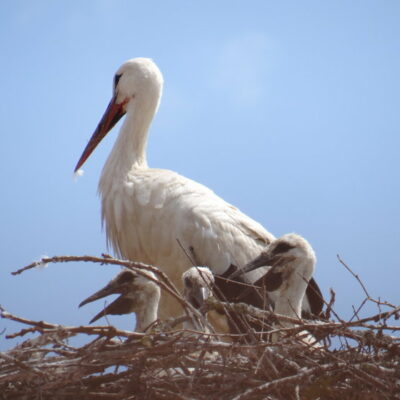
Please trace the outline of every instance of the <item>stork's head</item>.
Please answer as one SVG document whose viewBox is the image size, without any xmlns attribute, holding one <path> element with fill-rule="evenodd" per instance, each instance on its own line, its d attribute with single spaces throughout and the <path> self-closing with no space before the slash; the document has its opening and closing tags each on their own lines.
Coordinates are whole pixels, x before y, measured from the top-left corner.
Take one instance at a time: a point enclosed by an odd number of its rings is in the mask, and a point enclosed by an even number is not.
<svg viewBox="0 0 400 400">
<path fill-rule="evenodd" d="M 114 76 L 113 83 L 113 96 L 104 114 L 87 145 L 78 162 L 75 168 L 75 172 L 81 167 L 99 143 L 127 111 L 131 108 L 140 107 L 139 113 L 149 113 L 152 117 L 157 110 L 162 93 L 163 81 L 162 75 L 156 64 L 150 58 L 135 58 L 125 62 L 117 71 Z"/>
<path fill-rule="evenodd" d="M 258 257 L 246 265 L 243 269 L 245 271 L 251 271 L 262 266 L 271 266 L 270 270 L 263 276 L 263 283 L 267 291 L 274 291 L 282 288 L 283 284 L 290 282 L 292 277 L 303 279 L 308 282 L 312 276 L 315 267 L 316 257 L 311 245 L 302 237 L 296 234 L 293 233 L 285 235 L 271 243 L 266 250 L 261 253 Z"/>
<path fill-rule="evenodd" d="M 162 90 L 163 84 L 163 77 L 157 65 L 150 58 L 135 58 L 125 62 L 117 71 L 114 76 L 113 85 L 113 96 L 115 99 L 115 103 L 121 105 L 123 110 L 126 111 L 128 104 L 135 101 L 152 101 L 156 100 L 158 105 Z"/>
<path fill-rule="evenodd" d="M 214 283 L 214 277 L 212 271 L 207 267 L 193 266 L 183 274 L 182 277 L 184 289 L 184 296 L 189 303 L 195 308 L 200 311 L 205 302 L 212 294 L 212 290 Z"/>
<path fill-rule="evenodd" d="M 149 271 L 141 271 L 141 274 L 128 270 L 123 270 L 104 287 L 80 303 L 79 307 L 112 294 L 120 294 L 120 296 L 95 316 L 90 322 L 91 323 L 106 315 L 119 315 L 139 312 L 146 308 L 151 303 L 158 305 L 161 293 L 159 285 L 151 279 L 157 280 L 155 274 Z"/>
</svg>

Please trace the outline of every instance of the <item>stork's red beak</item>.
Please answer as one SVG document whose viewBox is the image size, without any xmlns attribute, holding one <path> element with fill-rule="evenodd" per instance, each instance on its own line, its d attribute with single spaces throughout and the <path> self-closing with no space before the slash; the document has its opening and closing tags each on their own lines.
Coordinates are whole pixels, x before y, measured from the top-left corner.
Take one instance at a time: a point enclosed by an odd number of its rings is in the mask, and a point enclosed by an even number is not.
<svg viewBox="0 0 400 400">
<path fill-rule="evenodd" d="M 127 102 L 128 101 L 124 101 L 120 103 L 116 103 L 116 96 L 113 96 L 105 112 L 92 136 L 89 141 L 80 158 L 75 168 L 74 172 L 78 171 L 90 155 L 100 142 L 106 135 L 115 125 L 126 112 L 124 107 Z"/>
</svg>

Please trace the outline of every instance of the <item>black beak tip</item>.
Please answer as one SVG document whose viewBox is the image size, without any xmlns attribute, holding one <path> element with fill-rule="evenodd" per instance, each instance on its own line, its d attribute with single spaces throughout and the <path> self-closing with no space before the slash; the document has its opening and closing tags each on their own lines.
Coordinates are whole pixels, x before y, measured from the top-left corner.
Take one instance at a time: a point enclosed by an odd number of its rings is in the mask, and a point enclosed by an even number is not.
<svg viewBox="0 0 400 400">
<path fill-rule="evenodd" d="M 107 314 L 107 313 L 104 312 L 104 310 L 102 311 L 93 317 L 89 322 L 89 324 L 91 324 L 95 322 L 99 319 Z"/>
<path fill-rule="evenodd" d="M 85 305 L 89 303 L 91 301 L 88 299 L 86 299 L 82 301 L 78 306 L 78 308 L 80 308 Z"/>
</svg>

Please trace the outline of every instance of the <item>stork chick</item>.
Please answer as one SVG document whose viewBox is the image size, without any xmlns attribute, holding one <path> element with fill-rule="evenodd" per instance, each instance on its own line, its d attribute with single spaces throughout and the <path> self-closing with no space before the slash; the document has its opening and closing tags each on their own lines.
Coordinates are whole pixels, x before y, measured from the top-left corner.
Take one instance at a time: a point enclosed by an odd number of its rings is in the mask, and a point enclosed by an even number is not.
<svg viewBox="0 0 400 400">
<path fill-rule="evenodd" d="M 189 303 L 197 310 L 202 311 L 202 307 L 207 298 L 212 295 L 212 288 L 215 282 L 214 275 L 208 267 L 200 266 L 194 266 L 189 269 L 183 273 L 182 277 L 184 289 L 184 296 Z"/>
<path fill-rule="evenodd" d="M 197 310 L 205 317 L 205 301 L 213 294 L 212 289 L 214 285 L 215 281 L 213 273 L 208 267 L 200 266 L 194 266 L 183 273 L 182 277 L 183 287 L 183 295 L 190 305 Z M 191 321 L 186 321 L 184 324 L 184 328 L 189 329 L 203 330 L 204 327 L 195 315 Z"/>
<path fill-rule="evenodd" d="M 205 317 L 206 310 L 204 306 L 207 299 L 214 295 L 218 300 L 236 303 L 241 302 L 261 308 L 268 307 L 269 299 L 259 293 L 257 288 L 248 285 L 240 275 L 233 279 L 229 279 L 230 275 L 240 271 L 236 266 L 231 265 L 226 274 L 220 275 L 214 275 L 208 267 L 192 267 L 182 275 L 184 290 L 184 296 L 189 303 Z M 207 316 L 208 320 L 213 326 L 218 333 L 235 334 L 241 334 L 246 336 L 241 337 L 237 340 L 248 340 L 246 335 L 251 327 L 258 331 L 263 328 L 259 325 L 253 325 L 248 321 L 245 316 L 230 309 L 225 309 L 224 312 L 212 310 L 207 312 Z M 196 316 L 194 315 L 193 321 L 183 324 L 186 329 L 199 329 L 204 330 L 203 326 Z M 231 336 L 228 340 L 234 340 Z"/>
<path fill-rule="evenodd" d="M 274 309 L 275 313 L 301 320 L 302 308 L 302 302 L 308 285 L 315 270 L 316 258 L 315 254 L 310 244 L 302 237 L 296 234 L 292 233 L 285 235 L 271 243 L 266 250 L 244 268 L 247 271 L 251 271 L 262 266 L 271 266 L 270 270 L 262 277 L 263 285 L 268 292 L 276 292 Z M 291 327 L 295 324 L 284 321 L 279 321 L 279 325 L 283 327 Z"/>
<path fill-rule="evenodd" d="M 126 269 L 122 271 L 103 288 L 92 295 L 80 303 L 79 307 L 112 294 L 120 294 L 120 296 L 106 307 L 93 318 L 90 322 L 91 323 L 106 315 L 119 315 L 132 313 L 136 313 L 136 332 L 144 332 L 151 324 L 157 320 L 158 314 L 158 309 L 161 293 L 159 285 L 151 279 L 157 280 L 155 274 L 150 271 L 141 271 L 141 274 Z"/>
</svg>

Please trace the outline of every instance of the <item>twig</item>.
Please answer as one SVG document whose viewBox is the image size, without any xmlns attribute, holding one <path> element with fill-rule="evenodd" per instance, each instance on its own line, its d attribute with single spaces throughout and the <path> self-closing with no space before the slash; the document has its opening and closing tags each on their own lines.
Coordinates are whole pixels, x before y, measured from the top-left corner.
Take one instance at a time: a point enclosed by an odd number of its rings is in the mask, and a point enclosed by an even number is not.
<svg viewBox="0 0 400 400">
<path fill-rule="evenodd" d="M 359 283 L 362 288 L 368 299 L 372 298 L 371 297 L 368 292 L 365 286 L 358 275 L 354 273 L 348 265 L 341 259 L 339 255 L 337 255 L 337 257 L 339 261 L 351 274 Z"/>
<path fill-rule="evenodd" d="M 29 332 L 38 334 L 0 355 L 0 399 L 71 400 L 76 398 L 122 400 L 150 399 L 154 400 L 183 399 L 208 400 L 215 397 L 221 400 L 267 399 L 271 400 L 312 398 L 352 400 L 356 398 L 365 398 L 369 400 L 400 399 L 400 336 L 400 326 L 390 322 L 400 314 L 400 307 L 372 299 L 378 306 L 378 314 L 346 321 L 341 320 L 320 322 L 302 320 L 279 315 L 240 303 L 231 303 L 210 299 L 209 307 L 223 312 L 232 311 L 265 329 L 271 333 L 280 332 L 280 340 L 274 343 L 264 340 L 266 336 L 252 330 L 237 335 L 199 332 L 192 330 L 173 330 L 176 325 L 188 316 L 155 324 L 147 333 L 136 333 L 119 330 L 111 326 L 64 326 L 42 321 L 33 321 L 13 315 L 2 309 L 2 317 L 23 325 L 23 329 L 7 337 L 22 336 Z M 306 330 L 320 331 L 337 343 L 342 343 L 342 347 L 334 350 L 329 348 L 315 349 L 305 345 L 301 337 Z M 290 327 L 272 330 L 263 322 L 267 320 L 275 326 L 278 320 L 289 322 Z M 137 264 L 116 260 L 115 264 L 141 271 Z M 327 307 L 326 316 L 330 314 L 335 297 L 333 293 Z M 95 260 L 102 263 L 115 260 L 108 256 Z M 253 337 L 251 343 L 239 342 L 244 337 Z M 171 291 L 176 290 L 157 275 Z M 74 345 L 67 343 L 74 336 Z M 151 266 L 141 267 L 154 271 Z M 45 258 L 44 263 L 55 259 Z M 347 337 L 351 345 L 344 342 Z M 96 335 L 95 340 L 88 335 Z"/>
</svg>

